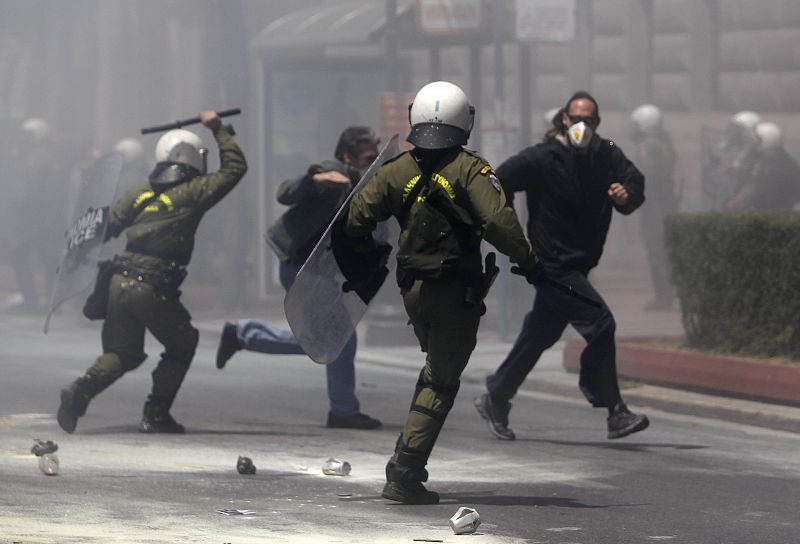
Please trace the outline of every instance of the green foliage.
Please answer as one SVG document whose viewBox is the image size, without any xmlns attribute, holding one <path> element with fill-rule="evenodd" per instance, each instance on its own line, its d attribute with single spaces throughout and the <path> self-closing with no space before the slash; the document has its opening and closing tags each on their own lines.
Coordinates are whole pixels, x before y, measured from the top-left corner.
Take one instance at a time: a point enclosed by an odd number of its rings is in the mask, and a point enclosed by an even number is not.
<svg viewBox="0 0 800 544">
<path fill-rule="evenodd" d="M 672 269 L 672 277 L 682 308 L 684 326 L 690 346 L 735 354 L 800 358 L 800 214 L 789 212 L 775 213 L 674 215 L 665 223 L 665 237 Z"/>
</svg>

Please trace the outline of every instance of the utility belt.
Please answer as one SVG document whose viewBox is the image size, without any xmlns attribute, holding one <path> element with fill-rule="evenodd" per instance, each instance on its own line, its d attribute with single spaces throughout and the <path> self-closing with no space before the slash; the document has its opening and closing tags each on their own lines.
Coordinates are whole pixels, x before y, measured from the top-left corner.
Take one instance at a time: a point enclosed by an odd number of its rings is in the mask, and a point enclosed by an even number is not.
<svg viewBox="0 0 800 544">
<path fill-rule="evenodd" d="M 493 251 L 486 255 L 483 272 L 466 270 L 455 267 L 442 268 L 435 277 L 425 274 L 416 273 L 400 266 L 396 267 L 396 276 L 401 292 L 405 292 L 412 287 L 415 281 L 424 281 L 433 282 L 442 280 L 457 279 L 465 286 L 464 297 L 463 301 L 465 308 L 469 309 L 479 306 L 481 310 L 481 315 L 485 314 L 486 308 L 484 301 L 499 272 L 499 268 L 496 265 L 496 255 Z"/>
<path fill-rule="evenodd" d="M 163 298 L 178 298 L 181 294 L 179 288 L 188 273 L 184 266 L 176 265 L 171 265 L 168 269 L 159 272 L 145 271 L 134 266 L 126 260 L 123 259 L 116 262 L 115 271 L 125 277 L 134 279 L 147 284 L 152 287 L 154 294 Z"/>
<path fill-rule="evenodd" d="M 184 267 L 188 264 L 186 257 L 184 254 L 156 251 L 136 243 L 128 242 L 125 247 L 125 251 L 135 253 L 146 256 L 153 257 Z"/>
</svg>

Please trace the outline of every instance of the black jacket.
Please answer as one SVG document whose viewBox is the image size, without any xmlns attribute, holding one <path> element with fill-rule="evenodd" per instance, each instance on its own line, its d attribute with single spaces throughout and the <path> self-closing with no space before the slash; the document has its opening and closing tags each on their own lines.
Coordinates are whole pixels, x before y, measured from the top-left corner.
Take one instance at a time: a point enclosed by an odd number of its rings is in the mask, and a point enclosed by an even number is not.
<svg viewBox="0 0 800 544">
<path fill-rule="evenodd" d="M 319 165 L 312 165 L 306 175 L 284 181 L 279 187 L 276 195 L 279 203 L 290 206 L 288 210 L 267 230 L 267 241 L 280 259 L 301 266 L 308 257 L 348 195 L 359 181 L 360 172 L 336 160 L 328 160 Z M 322 172 L 335 170 L 350 178 L 351 185 L 331 186 L 315 184 L 311 177 L 316 172 Z"/>
<path fill-rule="evenodd" d="M 586 273 L 598 264 L 609 228 L 613 208 L 624 214 L 630 214 L 644 202 L 644 176 L 614 143 L 595 135 L 590 143 L 588 152 L 581 156 L 574 153 L 557 138 L 525 149 L 505 161 L 496 172 L 511 204 L 516 191 L 526 191 L 528 214 L 527 232 L 534 250 L 549 270 L 574 270 Z M 631 198 L 624 206 L 615 205 L 606 192 L 614 181 L 625 186 Z"/>
</svg>

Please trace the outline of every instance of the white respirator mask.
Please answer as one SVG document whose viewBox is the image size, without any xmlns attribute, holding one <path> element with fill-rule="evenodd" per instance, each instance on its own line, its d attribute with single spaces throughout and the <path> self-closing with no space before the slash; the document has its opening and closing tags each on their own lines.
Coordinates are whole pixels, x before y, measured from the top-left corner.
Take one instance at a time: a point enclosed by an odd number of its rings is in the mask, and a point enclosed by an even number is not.
<svg viewBox="0 0 800 544">
<path fill-rule="evenodd" d="M 569 140 L 574 147 L 581 149 L 586 148 L 589 144 L 593 135 L 593 129 L 583 121 L 580 122 L 573 124 L 567 128 L 567 131 Z"/>
</svg>

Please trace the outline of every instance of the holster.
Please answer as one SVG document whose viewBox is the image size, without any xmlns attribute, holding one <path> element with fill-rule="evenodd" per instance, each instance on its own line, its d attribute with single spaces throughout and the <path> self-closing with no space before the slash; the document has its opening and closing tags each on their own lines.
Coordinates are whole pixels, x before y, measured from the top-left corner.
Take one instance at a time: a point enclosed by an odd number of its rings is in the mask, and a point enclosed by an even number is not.
<svg viewBox="0 0 800 544">
<path fill-rule="evenodd" d="M 93 292 L 87 298 L 81 311 L 87 319 L 92 320 L 106 319 L 109 296 L 110 284 L 112 276 L 119 271 L 119 265 L 116 256 L 112 259 L 98 262 L 98 270 Z"/>
</svg>

